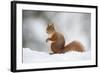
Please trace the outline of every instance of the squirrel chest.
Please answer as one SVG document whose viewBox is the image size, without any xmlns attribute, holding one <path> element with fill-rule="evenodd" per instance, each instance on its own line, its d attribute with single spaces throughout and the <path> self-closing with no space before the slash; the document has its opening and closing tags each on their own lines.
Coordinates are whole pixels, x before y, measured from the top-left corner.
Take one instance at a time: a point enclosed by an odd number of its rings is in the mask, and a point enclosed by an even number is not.
<svg viewBox="0 0 100 73">
<path fill-rule="evenodd" d="M 54 53 L 58 52 L 56 53 L 60 52 L 58 53 L 63 52 L 60 50 L 63 50 L 65 44 L 65 40 L 63 35 L 60 33 L 56 32 L 52 34 L 51 37 L 51 43 L 52 41 L 51 45 L 51 49 Z"/>
</svg>

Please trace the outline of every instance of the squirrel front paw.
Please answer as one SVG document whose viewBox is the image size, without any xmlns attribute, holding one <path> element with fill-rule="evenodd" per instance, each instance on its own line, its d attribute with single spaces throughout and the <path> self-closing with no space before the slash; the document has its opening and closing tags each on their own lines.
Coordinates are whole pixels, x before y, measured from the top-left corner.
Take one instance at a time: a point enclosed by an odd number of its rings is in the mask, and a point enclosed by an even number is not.
<svg viewBox="0 0 100 73">
<path fill-rule="evenodd" d="M 46 42 L 50 41 L 48 40 L 50 39 L 46 39 Z"/>
</svg>

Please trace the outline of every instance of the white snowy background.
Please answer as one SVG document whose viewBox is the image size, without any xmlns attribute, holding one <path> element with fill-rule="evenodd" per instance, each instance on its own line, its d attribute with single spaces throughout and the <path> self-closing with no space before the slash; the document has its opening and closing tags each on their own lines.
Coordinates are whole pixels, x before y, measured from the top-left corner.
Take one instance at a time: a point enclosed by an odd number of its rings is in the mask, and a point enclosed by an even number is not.
<svg viewBox="0 0 100 73">
<path fill-rule="evenodd" d="M 90 34 L 91 36 L 90 27 L 91 29 L 90 22 L 91 14 L 87 13 L 82 13 L 66 12 L 57 12 L 37 11 L 27 10 L 23 10 L 23 20 L 22 29 L 23 35 L 22 33 L 23 45 L 23 63 L 27 63 L 40 62 L 45 62 L 62 61 L 67 61 L 84 60 L 91 59 L 91 52 L 90 54 L 91 48 L 91 42 L 90 38 L 91 40 Z M 53 22 L 55 25 L 55 29 L 59 32 L 63 33 L 64 37 L 65 37 L 66 43 L 67 44 L 72 41 L 75 40 L 77 40 L 81 42 L 85 47 L 86 52 L 82 53 L 76 52 L 68 52 L 64 54 L 61 54 L 49 55 L 50 51 L 51 53 L 50 47 L 50 43 L 46 43 L 46 39 L 48 38 L 48 34 L 46 33 L 46 29 L 47 25 L 49 22 Z"/>
</svg>

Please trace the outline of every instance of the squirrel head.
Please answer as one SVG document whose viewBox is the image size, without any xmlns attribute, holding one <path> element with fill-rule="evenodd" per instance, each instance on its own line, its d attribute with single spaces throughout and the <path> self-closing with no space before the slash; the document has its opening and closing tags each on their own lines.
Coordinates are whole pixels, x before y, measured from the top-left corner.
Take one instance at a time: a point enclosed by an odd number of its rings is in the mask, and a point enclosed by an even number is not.
<svg viewBox="0 0 100 73">
<path fill-rule="evenodd" d="M 48 24 L 47 27 L 46 32 L 49 34 L 53 34 L 51 33 L 55 32 L 54 24 L 52 23 L 53 24 Z"/>
</svg>

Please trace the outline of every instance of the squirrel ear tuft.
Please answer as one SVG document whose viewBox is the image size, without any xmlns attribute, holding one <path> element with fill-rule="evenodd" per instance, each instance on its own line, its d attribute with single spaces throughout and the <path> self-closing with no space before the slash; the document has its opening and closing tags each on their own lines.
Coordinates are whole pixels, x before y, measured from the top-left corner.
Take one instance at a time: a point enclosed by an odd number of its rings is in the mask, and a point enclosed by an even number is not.
<svg viewBox="0 0 100 73">
<path fill-rule="evenodd" d="M 54 26 L 54 23 L 48 23 L 48 26 Z"/>
<path fill-rule="evenodd" d="M 48 23 L 48 26 L 50 26 L 50 23 Z"/>
</svg>

